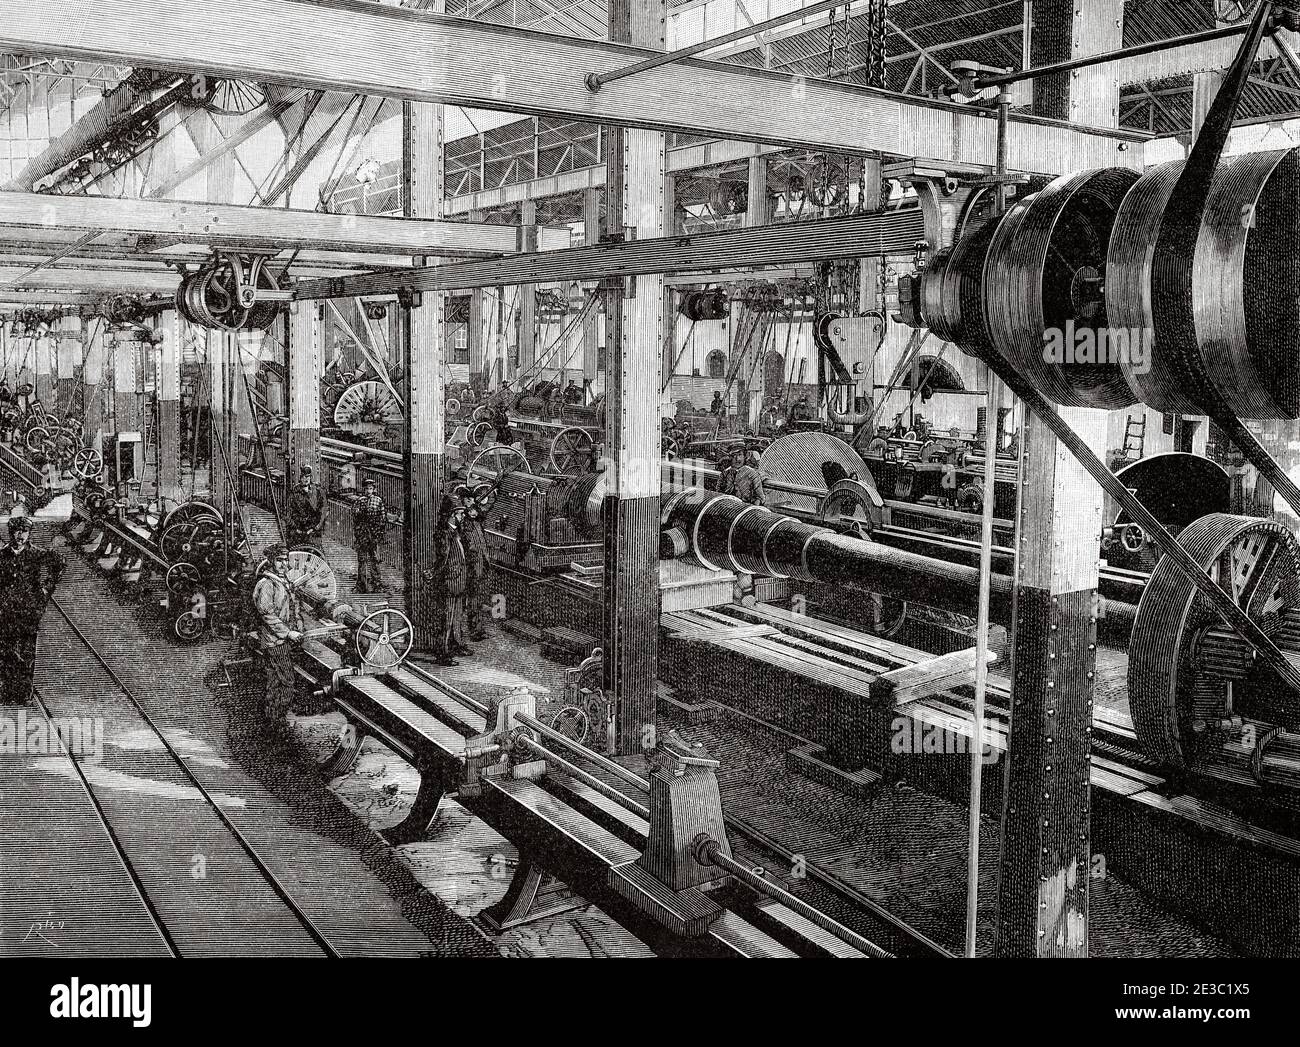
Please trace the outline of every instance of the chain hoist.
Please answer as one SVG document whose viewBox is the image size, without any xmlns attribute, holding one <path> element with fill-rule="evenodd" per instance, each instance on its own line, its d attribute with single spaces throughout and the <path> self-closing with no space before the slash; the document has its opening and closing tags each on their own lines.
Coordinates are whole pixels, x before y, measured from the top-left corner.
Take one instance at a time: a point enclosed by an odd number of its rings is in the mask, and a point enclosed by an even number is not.
<svg viewBox="0 0 1300 1047">
<path fill-rule="evenodd" d="M 868 39 L 867 84 L 872 87 L 885 88 L 887 84 L 886 53 L 887 19 L 888 0 L 873 0 L 869 15 Z"/>
</svg>

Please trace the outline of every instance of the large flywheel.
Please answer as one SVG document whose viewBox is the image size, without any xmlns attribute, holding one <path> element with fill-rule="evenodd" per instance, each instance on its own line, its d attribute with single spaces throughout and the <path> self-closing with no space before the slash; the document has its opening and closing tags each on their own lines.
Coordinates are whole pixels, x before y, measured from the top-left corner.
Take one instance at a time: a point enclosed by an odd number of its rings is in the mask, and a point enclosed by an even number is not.
<svg viewBox="0 0 1300 1047">
<path fill-rule="evenodd" d="M 1192 768 L 1222 763 L 1227 753 L 1267 741 L 1263 737 L 1273 725 L 1292 731 L 1300 727 L 1300 699 L 1255 652 L 1253 648 L 1227 625 L 1177 565 L 1166 557 L 1156 566 L 1140 600 L 1129 648 L 1128 679 L 1130 714 L 1145 752 L 1173 765 Z M 1300 545 L 1284 527 L 1271 521 L 1213 513 L 1185 527 L 1177 540 L 1284 652 L 1300 652 Z"/>
<path fill-rule="evenodd" d="M 1105 267 L 1112 226 L 1125 194 L 1139 176 L 1126 168 L 1109 168 L 1063 176 L 1012 208 L 1000 222 L 984 262 L 985 309 L 989 333 L 997 350 L 1051 400 L 1062 405 L 1111 409 L 1122 408 L 1136 402 L 1118 363 L 1119 348 L 1110 339 L 1104 291 Z"/>
</svg>

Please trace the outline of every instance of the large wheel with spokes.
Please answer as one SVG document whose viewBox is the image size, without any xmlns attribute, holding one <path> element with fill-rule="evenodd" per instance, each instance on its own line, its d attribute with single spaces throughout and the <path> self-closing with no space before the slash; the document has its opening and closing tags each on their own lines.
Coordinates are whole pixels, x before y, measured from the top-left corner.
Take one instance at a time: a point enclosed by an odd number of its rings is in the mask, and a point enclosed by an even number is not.
<svg viewBox="0 0 1300 1047">
<path fill-rule="evenodd" d="M 385 608 L 371 613 L 363 619 L 356 632 L 356 651 L 365 664 L 381 671 L 396 668 L 404 661 L 412 646 L 413 630 L 411 622 L 402 612 L 392 608 Z"/>
<path fill-rule="evenodd" d="M 556 472 L 566 475 L 580 475 L 588 470 L 594 454 L 594 440 L 587 430 L 577 427 L 566 427 L 552 439 L 549 458 L 552 469 Z"/>
<path fill-rule="evenodd" d="M 103 458 L 94 448 L 84 447 L 74 451 L 72 462 L 73 471 L 80 480 L 89 480 L 98 477 L 103 471 Z"/>
<path fill-rule="evenodd" d="M 468 476 L 485 477 L 495 479 L 508 472 L 522 472 L 531 473 L 532 469 L 525 455 L 515 447 L 504 445 L 491 445 L 481 450 L 474 458 L 467 470 Z"/>
<path fill-rule="evenodd" d="M 335 404 L 333 414 L 335 425 L 345 429 L 355 429 L 361 427 L 395 425 L 402 421 L 401 406 L 385 384 L 376 380 L 368 380 L 354 383 L 344 390 Z"/>
<path fill-rule="evenodd" d="M 1196 589 L 1182 569 L 1165 557 L 1155 566 L 1140 601 L 1129 645 L 1128 682 L 1131 716 L 1144 752 L 1176 766 L 1194 765 L 1205 754 L 1221 749 L 1220 725 L 1234 717 L 1281 723 L 1291 731 L 1300 727 L 1300 702 L 1269 665 L 1256 662 L 1253 650 L 1226 625 L 1210 601 Z M 1214 513 L 1187 525 L 1177 541 L 1283 651 L 1295 649 L 1300 593 L 1300 545 L 1287 529 L 1272 521 Z"/>
<path fill-rule="evenodd" d="M 198 569 L 194 564 L 187 562 L 180 562 L 171 565 L 166 573 L 165 580 L 166 587 L 170 593 L 178 595 L 183 593 L 190 592 L 201 585 L 202 578 Z"/>
<path fill-rule="evenodd" d="M 201 519 L 194 522 L 178 522 L 163 530 L 160 542 L 160 552 L 169 564 L 186 563 L 193 565 L 205 576 L 220 568 L 224 559 L 225 547 L 224 530 L 219 521 Z"/>
<path fill-rule="evenodd" d="M 331 567 L 318 550 L 308 547 L 290 549 L 288 554 L 290 566 L 286 578 L 293 589 L 315 601 L 332 603 L 338 599 L 337 579 Z M 263 557 L 257 569 L 257 575 L 269 566 Z"/>
<path fill-rule="evenodd" d="M 220 512 L 209 503 L 199 499 L 191 499 L 169 511 L 163 518 L 161 522 L 161 530 L 165 531 L 173 524 L 181 522 L 192 522 L 202 519 L 216 520 L 219 524 L 222 519 Z"/>
</svg>

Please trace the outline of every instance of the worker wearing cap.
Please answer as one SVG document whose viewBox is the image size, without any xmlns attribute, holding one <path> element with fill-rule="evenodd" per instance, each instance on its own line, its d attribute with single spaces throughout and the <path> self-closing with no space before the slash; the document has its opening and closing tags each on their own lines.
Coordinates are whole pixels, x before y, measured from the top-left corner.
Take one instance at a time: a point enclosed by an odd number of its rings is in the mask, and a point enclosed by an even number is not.
<svg viewBox="0 0 1300 1047">
<path fill-rule="evenodd" d="M 762 473 L 758 469 L 759 456 L 757 452 L 752 450 L 745 454 L 738 456 L 742 463 L 736 468 L 734 476 L 734 494 L 743 501 L 753 505 L 765 505 Z"/>
<path fill-rule="evenodd" d="M 357 586 L 359 592 L 382 592 L 383 588 L 377 551 L 388 527 L 388 508 L 378 493 L 377 481 L 372 475 L 363 480 L 362 493 L 356 500 L 353 513 L 354 531 L 354 540 L 358 563 Z"/>
<path fill-rule="evenodd" d="M 564 402 L 569 405 L 574 405 L 581 404 L 583 400 L 583 391 L 577 386 L 575 381 L 570 379 L 565 387 L 563 395 Z"/>
<path fill-rule="evenodd" d="M 289 547 L 308 545 L 319 549 L 325 514 L 325 501 L 319 485 L 313 481 L 313 468 L 309 465 L 303 465 L 300 470 L 299 482 L 289 493 L 286 509 L 286 536 Z"/>
<path fill-rule="evenodd" d="M 263 655 L 266 674 L 265 716 L 273 737 L 283 740 L 287 737 L 295 689 L 295 670 L 292 657 L 292 645 L 303 639 L 303 628 L 300 604 L 288 577 L 290 563 L 288 550 L 283 545 L 273 545 L 265 552 L 265 563 L 254 586 L 253 603 L 258 621 L 257 637 Z"/>
<path fill-rule="evenodd" d="M 8 522 L 9 543 L 0 551 L 0 703 L 24 705 L 30 701 L 37 639 L 42 614 L 65 567 L 64 559 L 55 552 L 33 548 L 30 543 L 32 524 L 26 516 L 14 516 Z"/>
</svg>

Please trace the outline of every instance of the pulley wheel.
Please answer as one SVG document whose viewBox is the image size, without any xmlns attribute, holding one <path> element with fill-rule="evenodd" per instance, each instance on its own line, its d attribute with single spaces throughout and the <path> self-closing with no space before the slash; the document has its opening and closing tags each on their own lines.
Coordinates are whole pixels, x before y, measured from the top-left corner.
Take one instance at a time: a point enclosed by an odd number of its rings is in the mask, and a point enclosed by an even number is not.
<svg viewBox="0 0 1300 1047">
<path fill-rule="evenodd" d="M 94 448 L 84 447 L 77 450 L 73 455 L 72 466 L 75 473 L 80 480 L 87 480 L 99 476 L 103 469 L 103 462 L 102 457 Z"/>
<path fill-rule="evenodd" d="M 208 623 L 207 617 L 198 614 L 193 610 L 188 610 L 175 619 L 173 625 L 173 631 L 176 638 L 180 641 L 186 643 L 196 642 L 202 638 L 207 629 Z"/>
<path fill-rule="evenodd" d="M 180 562 L 171 565 L 168 569 L 165 578 L 165 584 L 168 591 L 173 594 L 180 594 L 192 591 L 202 583 L 201 575 L 197 567 L 187 562 Z"/>
<path fill-rule="evenodd" d="M 1117 218 L 1108 261 L 1107 298 L 1113 324 L 1144 325 L 1154 332 L 1154 357 L 1146 373 L 1129 372 L 1128 382 L 1147 404 L 1167 413 L 1208 414 L 1222 424 L 1233 418 L 1295 418 L 1300 414 L 1300 253 L 1294 248 L 1300 233 L 1294 200 L 1300 192 L 1300 151 L 1292 149 L 1247 154 L 1222 161 L 1212 180 L 1192 250 L 1184 250 L 1178 238 L 1165 236 L 1185 215 L 1171 195 L 1184 166 L 1180 162 L 1156 169 L 1141 178 Z M 1162 257 L 1160 239 L 1170 240 Z"/>
<path fill-rule="evenodd" d="M 492 445 L 485 448 L 478 453 L 467 469 L 467 476 L 487 477 L 495 479 L 509 472 L 520 472 L 531 473 L 532 469 L 523 453 L 510 445 Z"/>
<path fill-rule="evenodd" d="M 984 263 L 985 309 L 989 333 L 998 352 L 1051 401 L 1068 406 L 1117 409 L 1136 402 L 1118 361 L 1130 348 L 1118 342 L 1109 331 L 1103 285 L 1111 229 L 1125 194 L 1140 176 L 1127 168 L 1108 168 L 1062 176 L 1011 209 L 999 223 Z"/>
<path fill-rule="evenodd" d="M 1250 716 L 1252 704 L 1266 706 L 1268 719 L 1281 718 L 1292 730 L 1300 719 L 1300 709 L 1293 694 L 1267 665 L 1257 664 L 1248 680 L 1229 681 L 1206 672 L 1201 649 L 1204 629 L 1228 629 L 1208 599 L 1199 593 L 1181 569 L 1166 557 L 1155 566 L 1139 603 L 1129 646 L 1128 681 L 1130 712 L 1143 751 L 1174 766 L 1192 766 L 1202 751 L 1214 747 L 1216 722 L 1233 714 Z M 1211 513 L 1184 528 L 1177 541 L 1269 636 L 1276 636 L 1283 626 L 1282 611 L 1300 604 L 1300 545 L 1287 529 L 1269 520 Z"/>
<path fill-rule="evenodd" d="M 553 438 L 550 449 L 549 459 L 553 470 L 564 475 L 579 475 L 589 469 L 594 453 L 594 441 L 589 431 L 578 427 L 566 427 Z"/>
<path fill-rule="evenodd" d="M 219 525 L 222 519 L 221 515 L 215 507 L 208 503 L 199 499 L 192 499 L 183 503 L 167 513 L 162 520 L 160 529 L 164 531 L 173 524 L 181 522 L 193 522 L 200 519 L 215 520 Z"/>
<path fill-rule="evenodd" d="M 1180 161 L 1155 168 L 1140 177 L 1127 194 L 1117 213 L 1107 254 L 1105 294 L 1109 321 L 1114 328 L 1155 332 L 1150 290 L 1156 243 L 1162 218 L 1171 193 L 1184 165 Z M 1125 379 L 1137 400 L 1161 412 L 1177 414 L 1200 414 L 1200 409 L 1184 390 L 1173 355 L 1153 339 L 1149 360 L 1139 367 L 1129 363 L 1121 366 Z"/>
</svg>

